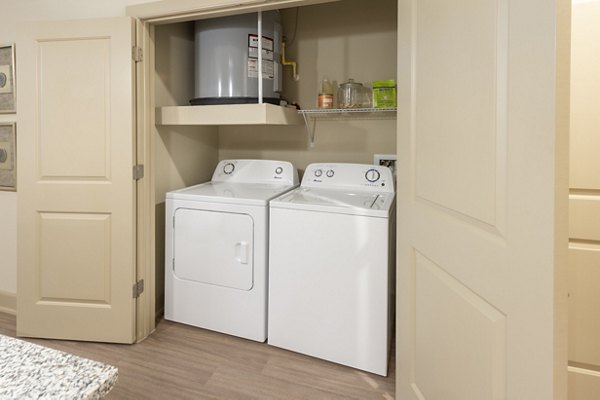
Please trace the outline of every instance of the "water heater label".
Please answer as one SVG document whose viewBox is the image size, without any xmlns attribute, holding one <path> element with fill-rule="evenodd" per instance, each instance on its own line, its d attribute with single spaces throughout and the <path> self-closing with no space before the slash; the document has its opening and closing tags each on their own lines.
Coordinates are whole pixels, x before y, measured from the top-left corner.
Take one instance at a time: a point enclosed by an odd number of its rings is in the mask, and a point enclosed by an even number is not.
<svg viewBox="0 0 600 400">
<path fill-rule="evenodd" d="M 262 53 L 263 60 L 268 60 L 273 61 L 274 53 L 263 48 Z M 252 58 L 258 59 L 258 48 L 254 47 L 250 47 L 248 50 L 248 55 L 251 59 Z"/>
<path fill-rule="evenodd" d="M 262 45 L 263 50 L 273 51 L 273 39 L 265 36 L 263 36 Z M 248 37 L 249 48 L 258 48 L 258 35 L 253 34 L 249 34 Z"/>
<path fill-rule="evenodd" d="M 274 79 L 274 61 L 263 60 L 262 75 L 263 79 L 267 79 L 272 80 Z M 248 78 L 258 78 L 258 60 L 254 58 L 248 58 Z"/>
<path fill-rule="evenodd" d="M 262 75 L 263 79 L 267 79 L 274 80 L 274 44 L 273 39 L 263 35 L 262 40 Z M 254 34 L 248 34 L 248 78 L 258 78 L 258 35 Z"/>
</svg>

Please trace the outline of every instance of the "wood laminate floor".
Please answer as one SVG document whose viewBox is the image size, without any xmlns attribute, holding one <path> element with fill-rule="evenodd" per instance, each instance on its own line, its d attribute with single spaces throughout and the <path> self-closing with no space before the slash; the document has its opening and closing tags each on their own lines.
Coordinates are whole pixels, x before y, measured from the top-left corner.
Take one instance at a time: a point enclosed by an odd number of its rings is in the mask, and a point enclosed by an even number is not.
<svg viewBox="0 0 600 400">
<path fill-rule="evenodd" d="M 133 345 L 127 345 L 34 339 L 30 341 L 46 346 L 113 365 L 119 368 L 119 381 L 108 396 L 108 400 L 125 399 L 307 399 L 394 399 L 395 381 L 394 361 L 392 356 L 388 377 L 383 377 L 255 342 L 167 321 L 161 320 L 153 334 L 141 343 Z M 0 312 L 0 335 L 15 336 L 16 317 Z"/>
</svg>

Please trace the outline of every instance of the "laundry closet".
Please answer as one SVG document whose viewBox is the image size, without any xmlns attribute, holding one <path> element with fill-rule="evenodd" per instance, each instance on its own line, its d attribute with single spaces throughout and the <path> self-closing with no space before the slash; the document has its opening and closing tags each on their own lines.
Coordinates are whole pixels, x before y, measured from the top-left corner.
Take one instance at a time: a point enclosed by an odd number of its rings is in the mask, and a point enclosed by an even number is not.
<svg viewBox="0 0 600 400">
<path fill-rule="evenodd" d="M 290 161 L 298 168 L 301 176 L 307 164 L 315 162 L 341 162 L 371 164 L 375 154 L 396 155 L 396 112 L 307 114 L 305 118 L 295 110 L 275 111 L 277 115 L 261 120 L 261 109 L 256 105 L 256 115 L 250 115 L 235 105 L 222 105 L 223 115 L 194 115 L 194 110 L 187 107 L 194 96 L 194 21 L 181 21 L 154 25 L 154 87 L 155 111 L 153 175 L 154 179 L 155 221 L 156 309 L 159 314 L 164 303 L 164 230 L 165 194 L 170 191 L 209 180 L 218 161 L 225 159 L 266 159 Z M 338 85 L 350 78 L 369 86 L 374 80 L 396 79 L 397 57 L 397 1 L 386 0 L 369 3 L 358 0 L 332 2 L 280 9 L 282 31 L 286 48 L 285 59 L 297 62 L 298 81 L 294 79 L 291 67 L 284 67 L 282 98 L 306 111 L 316 109 L 320 82 L 325 76 Z M 270 112 L 279 107 L 269 106 Z"/>
</svg>

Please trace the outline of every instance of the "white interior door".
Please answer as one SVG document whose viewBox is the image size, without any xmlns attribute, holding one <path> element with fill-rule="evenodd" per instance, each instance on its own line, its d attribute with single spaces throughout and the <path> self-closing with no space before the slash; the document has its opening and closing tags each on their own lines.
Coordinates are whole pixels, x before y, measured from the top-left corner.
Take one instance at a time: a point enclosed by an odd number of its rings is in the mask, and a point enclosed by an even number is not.
<svg viewBox="0 0 600 400">
<path fill-rule="evenodd" d="M 19 133 L 18 259 L 18 301 L 17 335 L 26 336 L 132 343 L 135 337 L 135 303 L 131 293 L 135 277 L 135 182 L 132 176 L 134 161 L 133 79 L 134 73 L 132 57 L 133 22 L 129 17 L 120 19 L 37 23 L 23 27 L 18 42 Z"/>
<path fill-rule="evenodd" d="M 398 240 L 397 399 L 443 400 L 562 399 L 566 397 L 566 224 L 567 174 L 569 1 L 478 0 L 454 2 L 441 0 L 399 0 L 398 139 Z"/>
</svg>

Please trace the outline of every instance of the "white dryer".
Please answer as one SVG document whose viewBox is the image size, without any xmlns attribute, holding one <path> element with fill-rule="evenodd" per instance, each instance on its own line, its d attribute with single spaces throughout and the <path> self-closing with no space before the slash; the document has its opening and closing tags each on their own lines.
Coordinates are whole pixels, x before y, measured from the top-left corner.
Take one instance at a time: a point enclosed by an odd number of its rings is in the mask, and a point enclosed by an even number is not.
<svg viewBox="0 0 600 400">
<path fill-rule="evenodd" d="M 307 167 L 300 187 L 270 202 L 269 298 L 269 317 L 268 344 L 386 376 L 390 343 L 392 334 L 394 265 L 395 194 L 391 170 L 385 167 L 355 164 L 312 164 Z"/>
<path fill-rule="evenodd" d="M 166 319 L 262 342 L 266 341 L 267 323 L 267 309 L 268 201 L 296 187 L 298 183 L 297 171 L 290 162 L 262 160 L 224 160 L 218 164 L 210 182 L 167 193 L 166 200 L 165 320 Z"/>
</svg>

